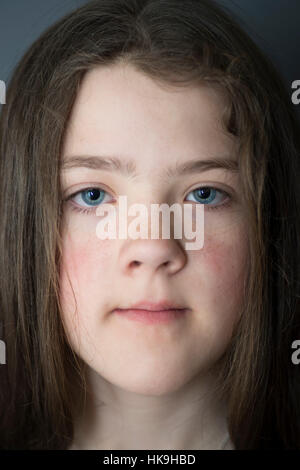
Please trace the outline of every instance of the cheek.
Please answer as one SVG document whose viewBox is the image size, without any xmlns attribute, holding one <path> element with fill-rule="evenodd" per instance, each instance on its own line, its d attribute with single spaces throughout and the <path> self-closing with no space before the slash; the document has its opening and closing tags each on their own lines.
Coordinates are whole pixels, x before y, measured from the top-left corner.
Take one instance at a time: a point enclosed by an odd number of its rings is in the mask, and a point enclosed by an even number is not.
<svg viewBox="0 0 300 470">
<path fill-rule="evenodd" d="M 199 301 L 204 303 L 208 311 L 213 312 L 215 322 L 225 328 L 227 324 L 229 328 L 239 317 L 241 313 L 244 296 L 244 288 L 248 266 L 248 241 L 246 233 L 241 229 L 221 239 L 216 236 L 212 236 L 206 239 L 203 249 L 196 253 L 193 262 L 196 273 L 194 280 L 194 291 L 198 285 L 198 290 L 200 296 Z"/>
<path fill-rule="evenodd" d="M 207 258 L 211 271 L 211 275 L 215 280 L 214 287 L 216 294 L 213 298 L 216 306 L 217 311 L 224 309 L 225 314 L 232 325 L 236 323 L 241 316 L 244 297 L 245 282 L 248 268 L 248 242 L 246 234 L 241 231 L 236 236 L 221 243 L 216 243 L 208 253 Z"/>
<path fill-rule="evenodd" d="M 101 289 L 107 292 L 107 287 L 101 279 L 100 273 L 106 273 L 111 262 L 113 250 L 113 241 L 107 240 L 95 240 L 94 238 L 89 239 L 80 235 L 73 234 L 72 236 L 64 236 L 63 241 L 63 254 L 60 269 L 60 293 L 61 317 L 64 327 L 65 333 L 70 345 L 80 354 L 82 339 L 82 330 L 88 331 L 90 326 L 94 324 L 94 312 L 98 310 L 97 301 L 101 295 Z"/>
<path fill-rule="evenodd" d="M 204 259 L 203 262 L 208 268 L 214 286 L 219 293 L 221 291 L 225 293 L 229 290 L 236 289 L 245 271 L 244 266 L 245 257 L 244 256 L 244 251 L 242 247 L 230 244 L 226 244 L 225 242 L 220 243 L 212 241 L 203 254 Z"/>
<path fill-rule="evenodd" d="M 96 283 L 98 290 L 100 289 L 99 273 L 106 273 L 111 262 L 113 250 L 112 246 L 113 242 L 109 240 L 95 240 L 95 238 L 87 239 L 80 236 L 66 237 L 63 244 L 63 254 L 60 272 L 60 285 L 61 297 L 65 307 L 74 305 L 74 294 L 78 303 L 85 304 L 87 300 L 92 301 L 89 297 L 92 288 Z"/>
</svg>

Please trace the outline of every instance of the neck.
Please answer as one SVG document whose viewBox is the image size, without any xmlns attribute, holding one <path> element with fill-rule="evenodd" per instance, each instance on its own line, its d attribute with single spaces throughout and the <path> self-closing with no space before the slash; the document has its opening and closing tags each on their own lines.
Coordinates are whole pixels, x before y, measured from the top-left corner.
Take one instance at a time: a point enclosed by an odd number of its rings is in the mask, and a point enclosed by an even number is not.
<svg viewBox="0 0 300 470">
<path fill-rule="evenodd" d="M 219 449 L 231 446 L 227 428 L 226 409 L 226 403 L 215 395 L 215 378 L 211 373 L 197 377 L 180 389 L 169 394 L 159 395 L 141 395 L 123 389 L 109 382 L 92 370 L 88 369 L 87 379 L 88 389 L 86 404 L 75 424 L 74 440 L 71 449 L 108 449 L 112 450 L 147 449 L 153 450 L 160 449 Z"/>
</svg>

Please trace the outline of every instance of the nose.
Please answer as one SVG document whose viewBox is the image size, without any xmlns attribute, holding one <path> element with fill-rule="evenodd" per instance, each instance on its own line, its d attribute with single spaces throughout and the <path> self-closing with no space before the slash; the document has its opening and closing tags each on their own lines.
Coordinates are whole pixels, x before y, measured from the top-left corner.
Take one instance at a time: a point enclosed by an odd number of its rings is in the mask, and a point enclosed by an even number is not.
<svg viewBox="0 0 300 470">
<path fill-rule="evenodd" d="M 138 239 L 136 240 L 129 240 L 126 245 L 123 246 L 120 257 L 120 264 L 123 274 L 127 275 L 140 274 L 143 272 L 148 272 L 149 274 L 153 274 L 159 270 L 164 272 L 167 275 L 174 275 L 182 269 L 186 263 L 186 255 L 184 251 L 176 240 L 164 239 Z"/>
</svg>

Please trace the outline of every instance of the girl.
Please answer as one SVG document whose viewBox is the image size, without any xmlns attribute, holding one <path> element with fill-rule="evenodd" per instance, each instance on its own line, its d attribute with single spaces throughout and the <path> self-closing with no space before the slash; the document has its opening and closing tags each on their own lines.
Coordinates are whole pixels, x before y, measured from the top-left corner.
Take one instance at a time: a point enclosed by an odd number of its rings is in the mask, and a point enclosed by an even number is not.
<svg viewBox="0 0 300 470">
<path fill-rule="evenodd" d="M 299 169 L 299 127 L 283 85 L 275 70 L 235 21 L 211 0 L 93 0 L 53 25 L 33 44 L 18 65 L 11 80 L 0 120 L 1 163 L 0 179 L 1 193 L 1 269 L 0 308 L 7 362 L 1 366 L 0 439 L 2 449 L 300 449 L 300 393 L 299 368 L 291 359 L 293 341 L 299 339 L 298 229 L 299 217 L 295 178 Z M 106 202 L 117 208 L 122 194 L 130 204 L 140 203 L 149 208 L 152 204 L 204 205 L 204 243 L 201 249 L 187 251 L 183 239 L 101 238 L 97 237 L 97 209 Z"/>
</svg>

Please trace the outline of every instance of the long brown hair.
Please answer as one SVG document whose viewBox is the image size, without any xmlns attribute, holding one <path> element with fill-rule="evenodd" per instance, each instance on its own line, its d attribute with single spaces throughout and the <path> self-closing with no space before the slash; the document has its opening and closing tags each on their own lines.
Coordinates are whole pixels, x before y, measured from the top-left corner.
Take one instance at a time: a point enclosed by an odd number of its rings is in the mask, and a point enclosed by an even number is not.
<svg viewBox="0 0 300 470">
<path fill-rule="evenodd" d="M 228 424 L 230 435 L 236 449 L 300 449 L 300 367 L 291 362 L 291 342 L 300 338 L 299 297 L 299 250 L 297 240 L 299 229 L 299 206 L 297 198 L 296 176 L 299 171 L 300 129 L 287 91 L 274 67 L 263 55 L 230 14 L 210 0 L 97 0 L 88 3 L 54 24 L 36 40 L 18 64 L 9 84 L 0 122 L 0 212 L 1 216 L 0 247 L 0 318 L 2 325 L 2 338 L 5 342 L 7 363 L 0 366 L 0 447 L 8 449 L 66 449 L 72 441 L 74 418 L 85 397 L 84 365 L 68 344 L 60 315 L 58 271 L 61 253 L 60 226 L 62 207 L 60 183 L 60 158 L 65 132 L 78 89 L 86 72 L 96 66 L 103 66 L 124 61 L 164 86 L 181 87 L 204 83 L 222 90 L 228 97 L 228 107 L 224 111 L 224 126 L 240 143 L 239 162 L 241 179 L 249 226 L 249 266 L 243 311 L 225 356 L 220 375 L 220 391 L 228 396 Z"/>
</svg>

